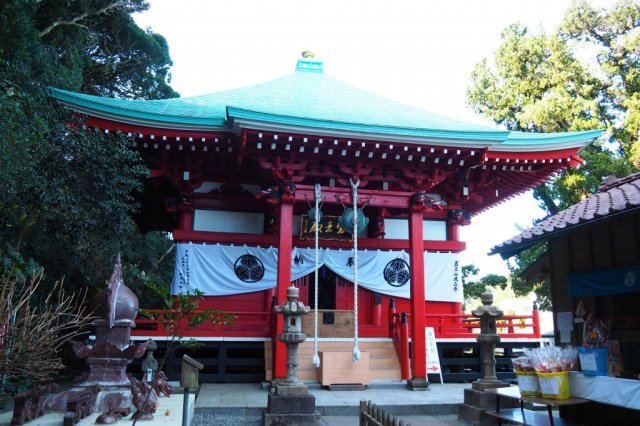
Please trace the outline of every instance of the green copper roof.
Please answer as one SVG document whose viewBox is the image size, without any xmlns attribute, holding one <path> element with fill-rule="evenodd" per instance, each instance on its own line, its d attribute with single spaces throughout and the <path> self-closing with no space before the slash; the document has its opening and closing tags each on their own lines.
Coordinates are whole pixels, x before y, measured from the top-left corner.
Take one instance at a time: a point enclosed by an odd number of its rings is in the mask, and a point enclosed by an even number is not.
<svg viewBox="0 0 640 426">
<path fill-rule="evenodd" d="M 546 133 L 538 133 L 513 131 L 509 133 L 507 140 L 500 144 L 500 149 L 509 150 L 521 150 L 525 148 L 531 149 L 533 148 L 542 149 L 546 149 L 547 146 L 552 146 L 548 149 L 560 149 L 565 148 L 561 145 L 567 145 L 566 147 L 575 146 L 575 143 L 586 140 L 594 140 L 603 134 L 604 130 L 591 130 L 587 131 L 568 132 Z"/>
<path fill-rule="evenodd" d="M 78 111 L 101 118 L 153 127 L 195 130 L 215 130 L 231 126 L 240 122 L 249 128 L 251 122 L 285 127 L 292 131 L 299 128 L 352 133 L 373 136 L 390 137 L 395 136 L 413 139 L 448 139 L 481 145 L 503 143 L 507 149 L 520 149 L 531 144 L 538 146 L 547 142 L 556 150 L 555 144 L 573 144 L 579 139 L 581 147 L 600 134 L 582 132 L 544 135 L 521 134 L 463 122 L 413 107 L 371 93 L 324 74 L 321 61 L 303 59 L 298 62 L 295 72 L 268 82 L 200 96 L 162 100 L 130 100 L 106 98 L 52 89 L 53 96 Z"/>
</svg>

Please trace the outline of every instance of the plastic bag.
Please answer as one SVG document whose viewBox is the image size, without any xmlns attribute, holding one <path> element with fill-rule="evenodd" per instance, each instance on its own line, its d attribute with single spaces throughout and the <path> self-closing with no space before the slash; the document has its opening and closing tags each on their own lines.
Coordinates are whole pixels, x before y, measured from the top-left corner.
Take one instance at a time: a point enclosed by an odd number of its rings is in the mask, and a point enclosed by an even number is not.
<svg viewBox="0 0 640 426">
<path fill-rule="evenodd" d="M 551 373 L 556 372 L 569 371 L 573 369 L 578 359 L 578 352 L 576 348 L 570 346 L 566 347 L 550 346 L 545 347 L 530 349 L 525 348 L 523 351 L 530 361 L 535 371 L 545 373 Z"/>
</svg>

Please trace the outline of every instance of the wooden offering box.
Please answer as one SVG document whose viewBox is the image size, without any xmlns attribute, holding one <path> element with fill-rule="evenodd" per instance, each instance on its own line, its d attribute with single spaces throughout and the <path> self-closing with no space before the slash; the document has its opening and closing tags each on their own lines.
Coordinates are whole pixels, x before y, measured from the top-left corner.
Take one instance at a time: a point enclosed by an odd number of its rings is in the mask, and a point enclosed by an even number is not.
<svg viewBox="0 0 640 426">
<path fill-rule="evenodd" d="M 369 374 L 370 365 L 369 352 L 361 352 L 361 359 L 357 362 L 352 362 L 352 351 L 319 351 L 320 362 L 320 366 L 318 370 L 318 379 L 322 386 L 327 386 L 337 384 L 357 384 L 366 385 L 369 383 L 370 373 Z"/>
</svg>

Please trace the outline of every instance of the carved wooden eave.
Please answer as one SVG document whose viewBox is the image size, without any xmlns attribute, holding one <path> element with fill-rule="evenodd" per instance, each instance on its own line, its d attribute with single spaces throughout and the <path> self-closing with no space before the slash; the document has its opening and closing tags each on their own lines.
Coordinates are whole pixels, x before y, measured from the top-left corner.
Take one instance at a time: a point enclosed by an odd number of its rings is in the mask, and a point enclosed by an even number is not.
<svg viewBox="0 0 640 426">
<path fill-rule="evenodd" d="M 84 118 L 86 127 L 108 133 L 119 131 L 128 136 L 151 170 L 149 188 L 164 188 L 168 199 L 159 200 L 160 190 L 145 195 L 153 205 L 176 203 L 168 198 L 190 196 L 195 202 L 200 198 L 215 199 L 220 195 L 201 189 L 216 182 L 242 186 L 259 185 L 262 189 L 287 182 L 303 186 L 319 184 L 332 190 L 349 189 L 349 180 L 360 180 L 360 190 L 375 193 L 400 192 L 405 199 L 379 208 L 394 211 L 407 208 L 407 200 L 414 192 L 423 191 L 437 195 L 445 209 L 460 209 L 476 214 L 534 187 L 567 168 L 580 165 L 579 151 L 601 134 L 601 130 L 547 134 L 514 132 L 466 123 L 383 98 L 324 74 L 321 63 L 303 59 L 293 73 L 265 83 L 189 98 L 143 101 L 105 98 L 51 89 L 52 96 Z M 307 200 L 297 200 L 296 209 L 302 208 Z M 241 209 L 241 200 L 233 207 Z"/>
</svg>

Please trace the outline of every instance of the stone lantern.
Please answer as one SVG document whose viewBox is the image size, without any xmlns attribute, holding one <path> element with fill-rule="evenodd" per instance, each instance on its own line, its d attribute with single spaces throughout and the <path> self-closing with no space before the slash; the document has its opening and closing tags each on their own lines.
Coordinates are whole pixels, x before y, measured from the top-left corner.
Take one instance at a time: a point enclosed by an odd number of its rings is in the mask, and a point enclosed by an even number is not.
<svg viewBox="0 0 640 426">
<path fill-rule="evenodd" d="M 287 301 L 280 306 L 275 306 L 274 309 L 277 313 L 283 314 L 283 332 L 277 337 L 287 346 L 287 357 L 286 361 L 287 371 L 287 378 L 280 384 L 289 387 L 305 387 L 303 393 L 306 394 L 306 387 L 302 383 L 298 382 L 297 375 L 298 359 L 297 361 L 298 345 L 306 340 L 306 334 L 302 332 L 302 315 L 309 313 L 310 308 L 302 302 L 298 300 L 299 294 L 299 289 L 291 285 L 286 291 Z M 295 393 L 299 394 L 300 390 Z"/>
<path fill-rule="evenodd" d="M 503 312 L 493 305 L 493 293 L 488 290 L 481 295 L 482 305 L 471 312 L 474 316 L 479 318 L 481 331 L 476 338 L 480 345 L 482 353 L 484 372 L 484 378 L 475 381 L 472 385 L 473 389 L 481 390 L 500 387 L 505 387 L 509 385 L 497 379 L 495 364 L 495 348 L 497 344 L 501 340 L 497 332 L 496 320 L 502 316 Z"/>
<path fill-rule="evenodd" d="M 310 308 L 298 300 L 299 294 L 299 289 L 291 285 L 286 291 L 287 301 L 279 306 L 274 306 L 274 311 L 283 315 L 283 332 L 277 338 L 287 346 L 287 356 L 286 360 L 287 372 L 286 379 L 278 380 L 275 386 L 275 393 L 269 393 L 267 409 L 263 413 L 263 424 L 267 426 L 285 425 L 320 425 L 320 416 L 315 410 L 315 397 L 309 394 L 307 386 L 297 380 L 298 356 L 298 345 L 306 340 L 306 334 L 302 332 L 302 315 L 309 313 Z"/>
</svg>

